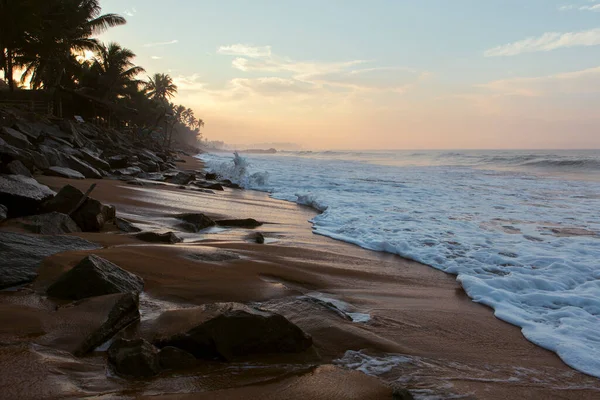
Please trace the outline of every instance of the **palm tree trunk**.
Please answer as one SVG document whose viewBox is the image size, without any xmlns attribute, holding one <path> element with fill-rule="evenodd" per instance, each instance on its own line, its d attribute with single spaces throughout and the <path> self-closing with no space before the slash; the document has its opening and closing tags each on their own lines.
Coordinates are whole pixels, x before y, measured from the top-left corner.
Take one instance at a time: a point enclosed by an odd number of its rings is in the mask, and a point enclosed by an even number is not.
<svg viewBox="0 0 600 400">
<path fill-rule="evenodd" d="M 10 92 L 14 92 L 13 70 L 13 53 L 12 49 L 8 48 L 7 50 L 6 69 L 5 77 L 8 81 L 9 89 Z"/>
</svg>

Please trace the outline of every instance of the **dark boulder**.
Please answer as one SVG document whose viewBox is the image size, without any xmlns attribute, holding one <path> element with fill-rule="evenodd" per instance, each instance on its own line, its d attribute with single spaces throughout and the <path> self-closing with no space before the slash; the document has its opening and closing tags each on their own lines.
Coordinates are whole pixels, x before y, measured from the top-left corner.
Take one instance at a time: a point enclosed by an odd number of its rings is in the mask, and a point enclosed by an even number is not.
<svg viewBox="0 0 600 400">
<path fill-rule="evenodd" d="M 23 134 L 31 141 L 35 141 L 40 136 L 41 130 L 33 124 L 32 124 L 27 121 L 23 120 L 19 120 L 12 125 L 13 129 L 17 130 Z"/>
<path fill-rule="evenodd" d="M 117 169 L 112 171 L 115 175 L 119 176 L 123 176 L 134 177 L 139 175 L 143 173 L 142 169 L 136 166 L 132 166 L 132 167 L 123 168 L 121 169 Z"/>
<path fill-rule="evenodd" d="M 224 190 L 222 185 L 218 183 L 214 183 L 203 181 L 196 181 L 191 183 L 193 184 L 193 185 L 200 188 L 207 189 L 222 191 Z"/>
<path fill-rule="evenodd" d="M 216 180 L 218 177 L 219 176 L 215 173 L 206 173 L 205 178 L 207 180 Z"/>
<path fill-rule="evenodd" d="M 72 179 L 85 179 L 85 176 L 79 172 L 69 168 L 62 167 L 56 166 L 52 166 L 45 170 L 43 174 L 50 176 L 55 176 Z"/>
<path fill-rule="evenodd" d="M 55 212 L 43 214 L 19 218 L 10 222 L 19 226 L 32 233 L 47 235 L 57 235 L 78 232 L 82 231 L 72 218 L 65 214 Z"/>
<path fill-rule="evenodd" d="M 109 170 L 111 167 L 109 163 L 94 154 L 88 149 L 80 149 L 81 158 L 95 168 L 103 170 Z"/>
<path fill-rule="evenodd" d="M 252 229 L 258 227 L 263 224 L 252 218 L 247 219 L 241 219 L 219 220 L 216 221 L 217 225 L 225 227 L 231 227 L 248 228 Z"/>
<path fill-rule="evenodd" d="M 111 168 L 116 169 L 126 168 L 129 162 L 129 157 L 125 155 L 118 155 L 110 157 L 107 160 L 110 165 Z"/>
<path fill-rule="evenodd" d="M 264 244 L 265 242 L 265 238 L 263 234 L 259 232 L 257 232 L 254 236 L 254 241 L 258 244 Z"/>
<path fill-rule="evenodd" d="M 0 204 L 4 204 L 8 208 L 10 217 L 15 217 L 35 214 L 43 203 L 53 197 L 55 193 L 46 186 L 39 183 L 34 179 L 20 175 L 6 175 L 0 177 Z"/>
<path fill-rule="evenodd" d="M 173 347 L 168 346 L 161 349 L 159 353 L 159 363 L 161 368 L 168 370 L 176 370 L 190 368 L 194 367 L 197 363 L 196 358 L 191 354 L 183 350 Z"/>
<path fill-rule="evenodd" d="M 195 174 L 192 173 L 180 172 L 175 176 L 168 179 L 167 178 L 167 182 L 174 184 L 181 185 L 186 185 L 195 180 L 196 178 Z"/>
<path fill-rule="evenodd" d="M 182 239 L 180 238 L 172 232 L 169 232 L 161 234 L 154 232 L 141 232 L 134 236 L 139 239 L 143 241 L 153 243 L 157 243 L 174 244 L 182 242 Z"/>
<path fill-rule="evenodd" d="M 20 161 L 18 160 L 14 160 L 10 162 L 4 168 L 6 173 L 13 175 L 20 175 L 32 178 L 32 175 L 28 168 Z"/>
<path fill-rule="evenodd" d="M 60 151 L 45 145 L 39 145 L 39 149 L 41 154 L 45 157 L 48 162 L 50 166 L 58 166 L 68 168 L 69 164 L 68 155 L 63 153 Z"/>
<path fill-rule="evenodd" d="M 30 164 L 34 167 L 41 171 L 43 171 L 49 168 L 50 164 L 48 160 L 42 153 L 35 151 L 29 151 L 26 156 L 26 160 L 20 159 L 24 164 L 27 164 L 27 161 L 30 161 Z M 29 165 L 25 165 L 29 168 L 31 168 Z"/>
<path fill-rule="evenodd" d="M 14 159 L 20 155 L 22 151 L 13 146 L 9 144 L 0 137 L 0 160 L 10 160 Z"/>
<path fill-rule="evenodd" d="M 26 149 L 31 147 L 31 143 L 25 135 L 20 132 L 8 127 L 0 127 L 0 136 L 9 144 L 18 148 Z"/>
<path fill-rule="evenodd" d="M 194 327 L 187 331 L 156 341 L 159 347 L 173 346 L 184 350 L 199 358 L 232 360 L 239 357 L 257 354 L 284 353 L 298 353 L 307 350 L 312 344 L 312 338 L 291 322 L 281 315 L 237 303 L 218 303 L 202 306 L 202 313 L 197 313 L 193 310 L 188 311 L 194 316 L 198 318 Z"/>
<path fill-rule="evenodd" d="M 102 174 L 97 170 L 89 164 L 82 160 L 74 156 L 68 156 L 68 163 L 70 168 L 75 170 L 81 173 L 87 178 L 100 179 L 102 178 Z"/>
<path fill-rule="evenodd" d="M 7 209 L 4 205 L 0 204 L 0 223 L 7 219 L 8 210 Z"/>
<path fill-rule="evenodd" d="M 0 232 L 0 266 L 0 289 L 18 285 L 32 281 L 37 275 L 37 271 L 42 260 L 48 256 L 58 253 L 67 251 L 84 250 L 92 250 L 100 248 L 95 244 L 74 236 L 62 236 L 58 235 L 48 236 L 44 236 L 6 232 Z"/>
<path fill-rule="evenodd" d="M 187 231 L 196 232 L 216 225 L 212 219 L 201 213 L 186 213 L 182 214 L 179 214 L 174 217 L 183 221 L 184 221 L 184 224 L 178 225 Z"/>
<path fill-rule="evenodd" d="M 118 229 L 123 232 L 130 233 L 134 233 L 141 232 L 141 229 L 136 227 L 129 221 L 125 219 L 118 217 L 115 219 L 115 223 Z"/>
<path fill-rule="evenodd" d="M 392 400 L 414 400 L 414 398 L 412 394 L 406 389 L 402 388 L 394 388 L 392 396 Z"/>
<path fill-rule="evenodd" d="M 158 351 L 153 345 L 142 339 L 126 340 L 128 339 L 117 339 L 110 347 L 108 351 L 108 359 L 117 374 L 125 377 L 144 378 L 148 378 L 157 375 L 160 371 L 159 355 Z"/>
<path fill-rule="evenodd" d="M 166 180 L 167 179 L 162 173 L 158 172 L 150 172 L 148 173 L 143 173 L 139 175 L 138 174 L 138 178 L 148 180 L 154 181 L 158 181 L 162 182 Z"/>
<path fill-rule="evenodd" d="M 44 212 L 50 212 L 54 211 L 66 214 L 70 214 L 73 219 L 84 232 L 93 232 L 100 231 L 106 222 L 114 220 L 115 216 L 115 211 L 114 207 L 105 205 L 92 198 L 87 198 L 81 206 L 74 213 L 73 210 L 85 195 L 80 190 L 70 185 L 65 185 L 54 198 L 44 203 L 43 208 Z"/>
<path fill-rule="evenodd" d="M 79 300 L 84 298 L 117 293 L 139 292 L 143 291 L 144 283 L 143 279 L 135 275 L 124 270 L 115 264 L 96 255 L 89 255 L 70 270 L 61 275 L 47 290 L 47 294 L 52 297 L 68 300 Z"/>
</svg>

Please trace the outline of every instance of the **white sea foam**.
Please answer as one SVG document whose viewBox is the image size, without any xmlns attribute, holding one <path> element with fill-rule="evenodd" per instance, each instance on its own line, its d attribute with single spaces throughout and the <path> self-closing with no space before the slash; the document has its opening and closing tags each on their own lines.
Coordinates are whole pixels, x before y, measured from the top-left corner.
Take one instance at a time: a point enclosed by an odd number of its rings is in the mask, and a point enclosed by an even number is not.
<svg viewBox="0 0 600 400">
<path fill-rule="evenodd" d="M 600 237 L 600 185 L 597 181 L 544 177 L 498 168 L 475 169 L 467 163 L 477 164 L 484 159 L 499 163 L 497 156 L 456 153 L 439 153 L 435 157 L 406 155 L 401 163 L 393 153 L 364 154 L 342 153 L 307 153 L 301 154 L 252 155 L 232 163 L 230 155 L 202 155 L 209 167 L 246 187 L 270 192 L 273 197 L 309 205 L 322 212 L 313 219 L 315 233 L 352 243 L 369 249 L 397 254 L 454 274 L 472 299 L 493 308 L 497 317 L 521 327 L 524 335 L 533 342 L 558 354 L 566 363 L 579 370 L 600 378 Z M 538 156 L 523 154 L 512 155 L 504 152 L 502 158 L 528 162 Z M 406 164 L 408 159 L 419 159 L 418 165 Z M 574 156 L 554 158 L 576 160 Z M 591 177 L 589 167 L 585 177 Z"/>
</svg>

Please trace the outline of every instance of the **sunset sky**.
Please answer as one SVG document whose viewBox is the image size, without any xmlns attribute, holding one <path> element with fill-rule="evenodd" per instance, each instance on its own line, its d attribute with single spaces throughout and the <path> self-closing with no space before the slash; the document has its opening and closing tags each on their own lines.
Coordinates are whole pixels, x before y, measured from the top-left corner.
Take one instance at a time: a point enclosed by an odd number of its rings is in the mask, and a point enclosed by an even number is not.
<svg viewBox="0 0 600 400">
<path fill-rule="evenodd" d="M 180 91 L 175 101 L 190 107 L 206 121 L 205 136 L 237 145 L 290 141 L 308 149 L 571 148 L 600 148 L 600 0 L 301 0 L 200 0 L 102 0 L 103 12 L 118 12 L 128 18 L 128 25 L 112 29 L 100 38 L 105 41 L 115 41 L 137 52 L 137 62 L 150 73 L 167 72 L 174 77 Z"/>
</svg>

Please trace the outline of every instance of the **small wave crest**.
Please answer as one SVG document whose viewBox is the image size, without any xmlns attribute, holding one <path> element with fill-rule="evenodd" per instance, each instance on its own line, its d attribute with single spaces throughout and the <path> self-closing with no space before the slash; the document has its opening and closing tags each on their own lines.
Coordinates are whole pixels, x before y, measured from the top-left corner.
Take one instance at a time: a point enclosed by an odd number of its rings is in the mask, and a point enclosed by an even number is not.
<svg viewBox="0 0 600 400">
<path fill-rule="evenodd" d="M 207 161 L 207 169 L 222 178 L 227 179 L 245 188 L 259 187 L 267 185 L 269 177 L 269 173 L 267 171 L 261 172 L 257 172 L 250 174 L 249 170 L 251 165 L 248 159 L 234 152 L 234 158 L 229 161 Z"/>
</svg>

